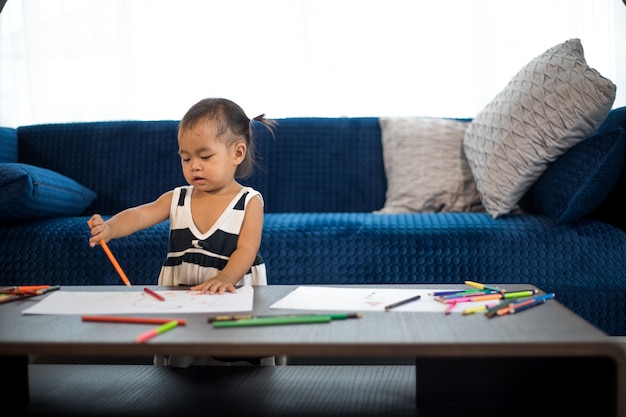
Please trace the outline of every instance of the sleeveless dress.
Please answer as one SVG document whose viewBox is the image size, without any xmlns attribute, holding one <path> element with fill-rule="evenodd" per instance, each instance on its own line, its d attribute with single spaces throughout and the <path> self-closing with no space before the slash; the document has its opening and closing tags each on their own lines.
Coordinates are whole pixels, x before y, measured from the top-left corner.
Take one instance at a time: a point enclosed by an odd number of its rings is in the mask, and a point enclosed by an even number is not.
<svg viewBox="0 0 626 417">
<path fill-rule="evenodd" d="M 182 186 L 174 189 L 170 211 L 170 232 L 168 244 L 168 255 L 162 267 L 158 280 L 159 286 L 197 285 L 217 275 L 225 266 L 236 247 L 248 202 L 256 196 L 262 197 L 259 192 L 249 187 L 243 187 L 230 203 L 212 227 L 205 234 L 199 231 L 193 221 L 191 210 L 191 197 L 193 190 L 193 186 Z M 267 281 L 265 265 L 262 256 L 258 253 L 250 271 L 236 284 L 266 285 Z"/>
<path fill-rule="evenodd" d="M 157 284 L 161 286 L 195 285 L 201 283 L 214 276 L 223 269 L 236 247 L 248 201 L 257 196 L 262 197 L 259 192 L 249 187 L 243 187 L 214 224 L 206 233 L 201 233 L 194 224 L 191 211 L 191 197 L 194 186 L 182 186 L 174 189 L 170 211 L 170 232 L 167 257 L 162 267 Z M 211 365 L 228 366 L 244 364 L 251 365 L 274 366 L 276 357 L 232 358 L 197 357 L 186 355 L 154 355 L 153 364 L 158 367 L 168 366 L 185 368 L 194 365 Z M 251 268 L 237 284 L 267 285 L 266 269 L 262 256 L 258 253 Z"/>
</svg>

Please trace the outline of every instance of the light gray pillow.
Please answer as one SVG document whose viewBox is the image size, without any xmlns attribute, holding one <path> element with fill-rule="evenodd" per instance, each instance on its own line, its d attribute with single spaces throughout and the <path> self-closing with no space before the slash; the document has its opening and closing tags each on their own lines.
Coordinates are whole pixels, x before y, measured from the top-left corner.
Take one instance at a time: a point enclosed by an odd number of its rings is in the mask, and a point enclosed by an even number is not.
<svg viewBox="0 0 626 417">
<path fill-rule="evenodd" d="M 470 122 L 453 119 L 407 117 L 398 118 L 380 118 L 379 122 L 381 127 L 384 163 L 388 185 L 385 204 L 383 208 L 375 213 L 444 212 L 478 211 L 483 210 L 473 177 L 462 150 L 464 133 Z"/>
<path fill-rule="evenodd" d="M 515 75 L 506 86 L 472 121 L 465 133 L 463 148 L 478 188 L 483 205 L 493 218 L 509 213 L 514 209 L 521 198 L 552 162 L 576 144 L 593 135 L 610 111 L 615 99 L 616 86 L 597 71 L 586 64 L 580 39 L 571 39 L 549 49 L 532 60 Z"/>
</svg>

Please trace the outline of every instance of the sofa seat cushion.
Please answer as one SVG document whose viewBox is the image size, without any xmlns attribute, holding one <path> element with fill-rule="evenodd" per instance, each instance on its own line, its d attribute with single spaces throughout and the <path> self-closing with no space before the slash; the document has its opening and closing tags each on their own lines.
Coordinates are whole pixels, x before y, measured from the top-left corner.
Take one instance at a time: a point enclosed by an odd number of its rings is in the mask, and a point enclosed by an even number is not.
<svg viewBox="0 0 626 417">
<path fill-rule="evenodd" d="M 67 216 L 73 216 L 80 215 L 96 198 L 96 193 L 72 179 L 54 171 L 22 163 L 0 163 L 0 222 L 7 222 L 50 217 Z"/>
<path fill-rule="evenodd" d="M 395 214 L 333 213 L 285 214 L 266 214 L 261 252 L 265 259 L 269 285 L 398 284 L 460 284 L 465 280 L 489 283 L 535 285 L 545 291 L 555 293 L 557 300 L 608 333 L 619 334 L 626 331 L 626 320 L 616 321 L 614 314 L 606 314 L 606 300 L 621 302 L 626 295 L 626 287 L 623 274 L 607 274 L 606 271 L 626 271 L 626 234 L 606 223 L 583 219 L 568 225 L 556 226 L 547 216 L 524 214 L 493 219 L 488 213 L 407 213 Z M 626 310 L 614 313 L 626 319 Z"/>
<path fill-rule="evenodd" d="M 33 220 L 3 225 L 0 241 L 0 262 L 3 266 L 3 285 L 35 285 L 44 284 L 73 286 L 78 285 L 125 285 L 101 246 L 90 247 L 88 240 L 90 236 L 88 223 L 89 215 L 76 217 L 61 217 Z M 167 242 L 169 231 L 169 222 L 165 221 L 150 228 L 139 231 L 129 236 L 108 242 L 108 246 L 133 286 L 138 285 L 156 285 L 161 266 L 167 255 Z"/>
<path fill-rule="evenodd" d="M 549 292 L 555 292 L 557 300 L 609 334 L 626 334 L 626 309 L 606 309 L 606 305 L 619 305 L 626 296 L 624 274 L 606 272 L 626 270 L 626 234 L 606 223 L 586 219 L 556 227 L 548 217 L 540 215 L 513 215 L 494 220 L 488 213 L 417 213 L 397 214 L 341 213 L 268 213 L 265 219 L 261 252 L 266 262 L 269 285 L 398 284 L 461 284 L 465 280 L 504 284 L 531 284 Z M 64 285 L 124 285 L 101 248 L 89 248 L 87 216 L 36 220 L 3 227 L 0 242 L 0 262 L 3 266 L 4 285 L 33 285 L 45 283 Z M 161 265 L 167 253 L 168 221 L 126 237 L 109 242 L 110 248 L 133 285 L 155 285 Z M 54 271 L 40 269 L 39 263 L 54 267 Z"/>
<path fill-rule="evenodd" d="M 489 283 L 529 283 L 550 291 L 567 275 L 569 288 L 589 289 L 596 288 L 621 288 L 617 278 L 607 276 L 601 271 L 626 269 L 626 257 L 607 256 L 607 250 L 624 252 L 626 248 L 626 234 L 607 224 L 585 219 L 570 225 L 555 226 L 547 216 L 526 214 L 493 219 L 488 213 L 408 213 L 375 215 L 364 213 L 284 213 L 280 214 L 266 214 L 261 251 L 268 267 L 268 280 L 270 284 L 357 284 L 380 283 L 461 283 L 466 280 Z M 606 265 L 607 261 L 619 264 Z"/>
</svg>

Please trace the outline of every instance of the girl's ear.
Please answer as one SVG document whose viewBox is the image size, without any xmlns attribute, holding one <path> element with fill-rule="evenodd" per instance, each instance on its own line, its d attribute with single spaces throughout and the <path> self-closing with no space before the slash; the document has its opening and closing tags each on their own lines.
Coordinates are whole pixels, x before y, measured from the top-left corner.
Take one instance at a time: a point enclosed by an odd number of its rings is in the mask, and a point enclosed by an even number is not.
<svg viewBox="0 0 626 417">
<path fill-rule="evenodd" d="M 247 151 L 247 148 L 244 142 L 237 142 L 234 146 L 234 155 L 233 153 L 235 165 L 239 165 L 244 159 Z"/>
</svg>

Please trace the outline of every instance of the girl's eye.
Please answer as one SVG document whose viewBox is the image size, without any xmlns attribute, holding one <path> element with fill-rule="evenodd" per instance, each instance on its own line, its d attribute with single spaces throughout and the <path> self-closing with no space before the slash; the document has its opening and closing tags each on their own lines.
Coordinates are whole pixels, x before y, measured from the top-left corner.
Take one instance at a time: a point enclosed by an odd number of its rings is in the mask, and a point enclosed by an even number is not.
<svg viewBox="0 0 626 417">
<path fill-rule="evenodd" d="M 210 155 L 206 156 L 201 156 L 201 159 L 204 160 L 208 160 L 210 157 Z"/>
<path fill-rule="evenodd" d="M 182 158 L 180 159 L 184 162 L 189 162 L 190 160 L 190 158 Z"/>
</svg>

